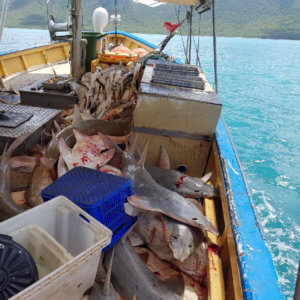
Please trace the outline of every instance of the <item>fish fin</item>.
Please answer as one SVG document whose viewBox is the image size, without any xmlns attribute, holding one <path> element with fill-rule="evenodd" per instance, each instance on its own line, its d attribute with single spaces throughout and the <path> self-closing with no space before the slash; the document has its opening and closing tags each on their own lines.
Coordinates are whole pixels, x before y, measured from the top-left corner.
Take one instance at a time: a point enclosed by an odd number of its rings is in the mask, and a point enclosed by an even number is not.
<svg viewBox="0 0 300 300">
<path fill-rule="evenodd" d="M 63 129 L 61 127 L 56 120 L 53 121 L 55 122 L 53 122 L 57 132 L 58 133 Z"/>
<path fill-rule="evenodd" d="M 135 149 L 134 155 L 136 159 L 136 160 L 140 160 L 142 153 L 141 155 L 141 151 L 139 147 L 137 146 Z"/>
<path fill-rule="evenodd" d="M 57 176 L 58 178 L 62 176 L 67 172 L 68 172 L 68 169 L 66 164 L 63 159 L 61 155 L 60 155 L 58 160 L 57 171 Z"/>
<path fill-rule="evenodd" d="M 130 146 L 129 150 L 127 152 L 130 154 L 134 154 L 134 151 L 136 147 L 137 143 L 137 135 L 135 135 L 133 141 L 133 142 Z"/>
<path fill-rule="evenodd" d="M 41 157 L 43 158 L 40 158 L 40 162 L 49 170 L 53 168 L 54 167 L 54 163 L 50 161 L 50 160 L 45 157 Z"/>
<path fill-rule="evenodd" d="M 170 160 L 167 152 L 165 148 L 161 145 L 160 146 L 160 152 L 159 159 L 157 163 L 157 166 L 165 169 L 170 169 Z"/>
<path fill-rule="evenodd" d="M 66 144 L 65 140 L 61 137 L 59 140 L 59 148 L 60 152 L 63 150 L 68 150 L 66 151 L 71 152 L 72 149 Z"/>
<path fill-rule="evenodd" d="M 132 230 L 128 236 L 128 238 L 132 247 L 140 246 L 145 245 L 145 243 L 141 238 L 138 233 L 134 230 Z"/>
<path fill-rule="evenodd" d="M 202 180 L 205 182 L 206 182 L 211 179 L 212 175 L 213 175 L 213 171 L 210 172 L 204 175 L 201 179 Z"/>
<path fill-rule="evenodd" d="M 151 206 L 150 202 L 146 197 L 146 199 L 139 196 L 140 195 L 135 194 L 135 195 L 128 197 L 127 196 L 128 203 L 134 207 L 139 208 L 143 210 L 152 211 L 156 211 L 161 212 L 161 211 L 153 206 Z"/>
<path fill-rule="evenodd" d="M 74 105 L 73 118 L 72 125 L 73 127 L 77 125 L 83 121 L 83 119 L 80 112 L 79 108 L 77 104 Z"/>
<path fill-rule="evenodd" d="M 10 157 L 13 152 L 29 137 L 30 133 L 25 133 L 27 134 L 24 134 L 19 137 L 15 140 L 14 141 L 8 148 L 5 153 L 5 155 L 9 156 Z"/>
<path fill-rule="evenodd" d="M 78 142 L 82 140 L 86 140 L 85 139 L 87 136 L 84 134 L 83 134 L 77 130 L 75 129 L 73 129 L 74 137 L 75 135 L 76 142 Z"/>
<path fill-rule="evenodd" d="M 45 157 L 41 157 L 43 158 L 40 158 L 40 161 L 44 166 L 50 173 L 53 181 L 54 180 L 56 179 L 56 171 L 54 170 L 54 166 L 55 162 L 51 161 Z"/>
<path fill-rule="evenodd" d="M 142 154 L 140 159 L 137 164 L 142 167 L 144 167 L 145 162 L 147 154 L 149 143 L 148 141 L 147 143 Z"/>
<path fill-rule="evenodd" d="M 108 149 L 112 146 L 112 144 L 109 138 L 105 135 L 100 132 L 97 132 L 99 136 L 100 136 L 103 141 L 104 146 L 107 150 Z"/>
<path fill-rule="evenodd" d="M 134 216 L 133 217 L 137 216 L 139 212 L 140 212 L 138 208 L 132 206 L 128 203 L 126 203 L 128 202 L 124 203 L 124 209 L 126 214 L 130 216 Z"/>
<path fill-rule="evenodd" d="M 109 290 L 111 278 L 112 268 L 113 263 L 113 259 L 115 248 L 116 247 L 113 247 L 111 255 L 108 266 L 107 271 L 106 277 L 105 280 L 103 287 L 103 293 L 106 297 L 109 293 Z"/>
</svg>

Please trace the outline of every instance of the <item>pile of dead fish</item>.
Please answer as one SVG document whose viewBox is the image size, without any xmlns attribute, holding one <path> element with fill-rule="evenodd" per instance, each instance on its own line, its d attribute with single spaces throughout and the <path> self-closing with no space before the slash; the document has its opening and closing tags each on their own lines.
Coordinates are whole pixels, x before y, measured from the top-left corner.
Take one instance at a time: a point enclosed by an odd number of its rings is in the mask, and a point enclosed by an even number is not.
<svg viewBox="0 0 300 300">
<path fill-rule="evenodd" d="M 77 94 L 79 98 L 79 107 L 81 112 L 90 114 L 93 117 L 99 119 L 106 119 L 110 120 L 121 116 L 126 117 L 130 112 L 136 99 L 141 72 L 141 65 L 137 64 L 130 69 L 126 68 L 122 64 L 118 65 L 112 66 L 103 70 L 98 66 L 93 74 L 89 72 L 84 74 L 81 81 L 81 84 L 72 83 L 71 87 Z"/>
<path fill-rule="evenodd" d="M 203 215 L 199 198 L 217 196 L 217 190 L 205 183 L 209 176 L 199 179 L 170 169 L 170 163 L 166 150 L 162 147 L 158 166 L 146 165 L 147 146 L 142 154 L 136 145 L 136 138 L 128 147 L 118 145 L 127 144 L 129 123 L 121 120 L 108 121 L 93 119 L 80 122 L 63 128 L 53 136 L 47 147 L 36 146 L 32 156 L 23 156 L 11 157 L 12 153 L 23 141 L 26 137 L 19 138 L 2 154 L 0 162 L 0 191 L 1 219 L 3 220 L 19 213 L 25 209 L 42 203 L 39 193 L 55 179 L 76 166 L 84 166 L 132 179 L 134 195 L 128 198 L 126 213 L 137 216 L 138 220 L 127 236 L 117 243 L 113 250 L 104 257 L 104 266 L 112 276 L 113 286 L 106 283 L 106 292 L 113 293 L 115 287 L 119 293 L 131 300 L 135 296 L 139 299 L 180 299 L 187 297 L 186 292 L 188 288 L 193 289 L 199 299 L 205 299 L 206 262 L 207 250 L 204 231 L 209 231 L 217 235 L 219 234 L 208 218 Z M 94 287 L 92 295 L 100 293 L 98 284 L 103 284 L 103 276 Z"/>
<path fill-rule="evenodd" d="M 115 289 L 127 299 L 135 298 L 140 299 L 207 299 L 207 291 L 204 287 L 206 283 L 206 267 L 207 247 L 203 230 L 208 230 L 218 235 L 217 230 L 203 214 L 201 204 L 195 198 L 202 197 L 210 197 L 217 196 L 217 191 L 211 186 L 204 183 L 209 176 L 203 179 L 190 177 L 168 168 L 170 164 L 165 149 L 161 147 L 161 153 L 158 167 L 145 165 L 146 150 L 141 154 L 134 141 L 130 149 L 123 150 L 123 174 L 132 180 L 134 196 L 128 198 L 129 205 L 126 206 L 126 213 L 139 216 L 137 222 L 126 237 L 121 239 L 116 245 L 104 258 L 104 264 L 107 269 L 108 274 L 112 274 L 112 284 L 109 289 L 109 295 L 117 295 Z M 177 187 L 183 187 L 178 191 L 192 198 L 185 198 L 173 191 Z M 166 178 L 159 177 L 160 171 L 165 172 Z M 96 283 L 97 291 L 99 296 L 99 283 Z M 92 294 L 96 293 L 96 287 Z M 112 264 L 112 255 L 114 255 Z"/>
</svg>

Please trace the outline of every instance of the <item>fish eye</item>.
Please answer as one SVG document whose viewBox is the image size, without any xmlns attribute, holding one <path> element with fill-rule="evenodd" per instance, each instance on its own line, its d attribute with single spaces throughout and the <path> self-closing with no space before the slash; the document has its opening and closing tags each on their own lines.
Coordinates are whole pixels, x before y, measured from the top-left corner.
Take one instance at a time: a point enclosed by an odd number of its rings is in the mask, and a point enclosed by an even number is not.
<svg viewBox="0 0 300 300">
<path fill-rule="evenodd" d="M 198 219 L 196 218 L 192 218 L 192 220 L 196 221 Z"/>
<path fill-rule="evenodd" d="M 195 193 L 199 193 L 201 191 L 197 190 L 194 190 Z"/>
</svg>

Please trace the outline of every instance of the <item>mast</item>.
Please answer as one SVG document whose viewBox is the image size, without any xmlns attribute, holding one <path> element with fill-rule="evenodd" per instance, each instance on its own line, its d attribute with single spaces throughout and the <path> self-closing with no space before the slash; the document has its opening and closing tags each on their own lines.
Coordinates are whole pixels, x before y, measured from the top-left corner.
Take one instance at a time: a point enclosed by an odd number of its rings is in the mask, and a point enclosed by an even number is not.
<svg viewBox="0 0 300 300">
<path fill-rule="evenodd" d="M 214 60 L 214 71 L 215 87 L 215 91 L 218 95 L 218 84 L 217 67 L 217 56 L 216 39 L 215 22 L 215 4 L 214 0 L 212 0 L 212 13 L 213 37 L 213 42 Z"/>
<path fill-rule="evenodd" d="M 190 9 L 190 11 L 187 11 L 187 18 L 189 26 L 189 31 L 187 39 L 187 51 L 185 63 L 188 64 L 192 63 L 191 62 L 191 57 L 192 39 L 192 21 L 193 7 L 191 4 Z"/>
<path fill-rule="evenodd" d="M 8 9 L 9 0 L 5 0 L 3 6 L 1 17 L 0 32 L 0 41 L 1 43 L 3 31 L 5 22 Z"/>
<path fill-rule="evenodd" d="M 82 48 L 81 44 L 82 36 L 82 15 L 81 0 L 71 0 L 71 8 L 72 30 L 72 34 L 73 36 L 71 44 L 71 70 L 72 76 L 76 82 L 79 82 L 81 78 L 82 72 Z"/>
<path fill-rule="evenodd" d="M 114 23 L 115 27 L 115 46 L 117 46 L 117 0 L 114 0 L 114 5 L 115 21 L 115 25 Z"/>
</svg>

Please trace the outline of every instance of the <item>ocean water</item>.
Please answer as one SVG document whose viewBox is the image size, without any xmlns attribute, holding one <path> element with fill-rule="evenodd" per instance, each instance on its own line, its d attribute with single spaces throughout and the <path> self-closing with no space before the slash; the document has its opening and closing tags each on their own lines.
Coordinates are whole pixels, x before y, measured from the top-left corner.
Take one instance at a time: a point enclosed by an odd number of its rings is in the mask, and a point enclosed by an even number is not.
<svg viewBox="0 0 300 300">
<path fill-rule="evenodd" d="M 300 41 L 248 39 L 244 38 L 217 38 L 219 95 L 223 105 L 223 116 L 229 129 L 244 170 L 265 235 L 274 260 L 282 290 L 287 299 L 292 299 L 300 255 L 300 136 Z M 48 32 L 44 30 L 12 29 L 5 29 L 3 39 L 0 45 L 0 53 L 34 47 L 38 45 L 48 43 L 49 39 Z M 212 41 L 211 37 L 201 37 L 199 54 L 202 67 L 209 81 L 213 84 L 213 60 Z M 165 50 L 183 61 L 184 55 L 181 36 L 175 36 Z M 136 34 L 152 43 L 157 44 L 165 37 L 161 35 Z M 195 54 L 192 59 L 195 63 Z"/>
</svg>

